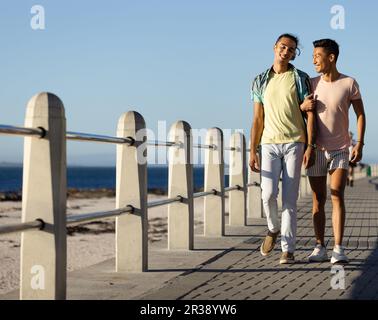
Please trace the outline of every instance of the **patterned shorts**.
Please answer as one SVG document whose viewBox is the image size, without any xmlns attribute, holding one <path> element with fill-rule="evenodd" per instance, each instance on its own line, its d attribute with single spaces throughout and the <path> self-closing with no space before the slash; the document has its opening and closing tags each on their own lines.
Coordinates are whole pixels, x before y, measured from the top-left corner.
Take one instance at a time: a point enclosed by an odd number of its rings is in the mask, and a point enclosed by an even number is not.
<svg viewBox="0 0 378 320">
<path fill-rule="evenodd" d="M 321 150 L 315 149 L 315 161 L 314 165 L 307 169 L 306 172 L 307 176 L 326 176 L 329 171 L 336 169 L 343 169 L 348 170 L 349 166 L 349 149 L 348 148 L 332 151 Z"/>
</svg>

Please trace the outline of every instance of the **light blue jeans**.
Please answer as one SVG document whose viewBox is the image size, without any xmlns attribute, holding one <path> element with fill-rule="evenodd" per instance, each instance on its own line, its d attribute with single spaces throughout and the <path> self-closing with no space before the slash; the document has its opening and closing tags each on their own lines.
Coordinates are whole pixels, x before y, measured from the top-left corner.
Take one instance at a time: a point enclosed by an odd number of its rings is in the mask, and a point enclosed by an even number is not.
<svg viewBox="0 0 378 320">
<path fill-rule="evenodd" d="M 295 143 L 275 144 L 263 144 L 261 150 L 261 182 L 263 207 L 267 218 L 268 228 L 271 232 L 277 232 L 281 230 L 281 247 L 283 252 L 295 252 L 297 220 L 297 203 L 299 187 L 304 150 L 304 143 L 296 142 Z M 282 205 L 281 228 L 279 221 L 277 199 L 279 191 L 279 180 L 282 172 Z"/>
</svg>

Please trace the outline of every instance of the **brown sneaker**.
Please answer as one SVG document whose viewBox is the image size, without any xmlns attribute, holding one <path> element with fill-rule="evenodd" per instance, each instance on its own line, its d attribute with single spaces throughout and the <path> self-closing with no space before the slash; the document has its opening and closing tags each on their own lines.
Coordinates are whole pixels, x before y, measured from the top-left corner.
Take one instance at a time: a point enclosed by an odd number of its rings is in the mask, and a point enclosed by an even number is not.
<svg viewBox="0 0 378 320">
<path fill-rule="evenodd" d="M 278 236 L 279 232 L 274 233 L 269 231 L 265 238 L 260 248 L 260 251 L 263 256 L 266 256 L 270 254 L 273 250 L 275 246 L 276 240 Z"/>
<path fill-rule="evenodd" d="M 295 261 L 294 254 L 289 252 L 283 252 L 280 259 L 280 264 L 291 264 L 295 263 Z"/>
</svg>

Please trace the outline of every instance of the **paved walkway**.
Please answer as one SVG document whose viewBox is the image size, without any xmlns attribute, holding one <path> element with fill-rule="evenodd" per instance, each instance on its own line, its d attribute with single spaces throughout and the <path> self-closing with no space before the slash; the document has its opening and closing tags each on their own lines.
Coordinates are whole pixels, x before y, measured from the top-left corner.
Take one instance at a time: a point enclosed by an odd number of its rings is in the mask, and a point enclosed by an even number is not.
<svg viewBox="0 0 378 320">
<path fill-rule="evenodd" d="M 213 261 L 190 273 L 175 278 L 162 288 L 141 296 L 142 299 L 314 299 L 378 299 L 378 250 L 377 246 L 378 218 L 378 180 L 364 179 L 356 182 L 355 188 L 347 188 L 346 195 L 346 204 L 348 212 L 344 239 L 350 261 L 348 265 L 344 267 L 345 281 L 345 289 L 332 289 L 331 283 L 332 277 L 336 276 L 333 280 L 335 287 L 342 287 L 343 282 L 338 280 L 342 270 L 333 270 L 337 273 L 331 273 L 332 267 L 329 262 L 308 264 L 306 258 L 312 250 L 314 244 L 311 214 L 311 198 L 299 200 L 298 238 L 296 255 L 297 263 L 293 265 L 279 265 L 280 247 L 268 258 L 260 256 L 259 247 L 265 231 L 235 246 Z M 333 244 L 331 220 L 331 204 L 329 199 L 326 208 L 327 216 L 326 231 L 327 243 L 330 255 Z"/>
<path fill-rule="evenodd" d="M 221 238 L 208 238 L 197 234 L 195 238 L 195 251 L 170 251 L 165 248 L 165 242 L 149 247 L 149 272 L 134 274 L 114 273 L 114 259 L 102 263 L 83 270 L 74 271 L 68 275 L 68 299 L 174 299 L 207 300 L 222 299 L 230 300 L 253 299 L 378 299 L 378 178 L 372 179 L 365 178 L 355 182 L 355 187 L 346 189 L 347 216 L 344 242 L 351 262 L 342 269 L 332 270 L 330 262 L 308 264 L 306 257 L 311 253 L 314 243 L 311 213 L 311 201 L 309 197 L 299 200 L 297 249 L 296 254 L 297 263 L 290 265 L 279 265 L 280 249 L 278 245 L 273 254 L 266 258 L 259 253 L 259 246 L 266 232 L 266 219 L 249 219 L 247 226 L 238 228 L 226 226 L 226 236 Z M 326 209 L 327 214 L 326 233 L 327 243 L 330 255 L 332 250 L 331 203 L 328 199 Z M 17 298 L 19 292 L 15 291 L 1 298 Z M 339 279 L 344 271 L 345 281 Z M 333 289 L 331 282 L 335 285 L 342 288 Z"/>
</svg>

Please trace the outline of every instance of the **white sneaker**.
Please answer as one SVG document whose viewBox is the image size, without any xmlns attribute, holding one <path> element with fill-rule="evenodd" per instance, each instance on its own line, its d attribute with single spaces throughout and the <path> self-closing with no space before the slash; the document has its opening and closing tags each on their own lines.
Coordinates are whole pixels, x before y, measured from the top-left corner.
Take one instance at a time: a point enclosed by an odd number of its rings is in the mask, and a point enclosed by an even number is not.
<svg viewBox="0 0 378 320">
<path fill-rule="evenodd" d="M 344 247 L 340 246 L 341 245 L 336 245 L 333 250 L 332 254 L 331 261 L 332 264 L 341 263 L 348 263 L 349 261 L 348 257 L 345 255 L 344 251 Z"/>
<path fill-rule="evenodd" d="M 326 247 L 322 246 L 321 244 L 317 244 L 310 256 L 308 257 L 308 261 L 311 262 L 322 262 L 327 261 L 329 260 Z"/>
</svg>

